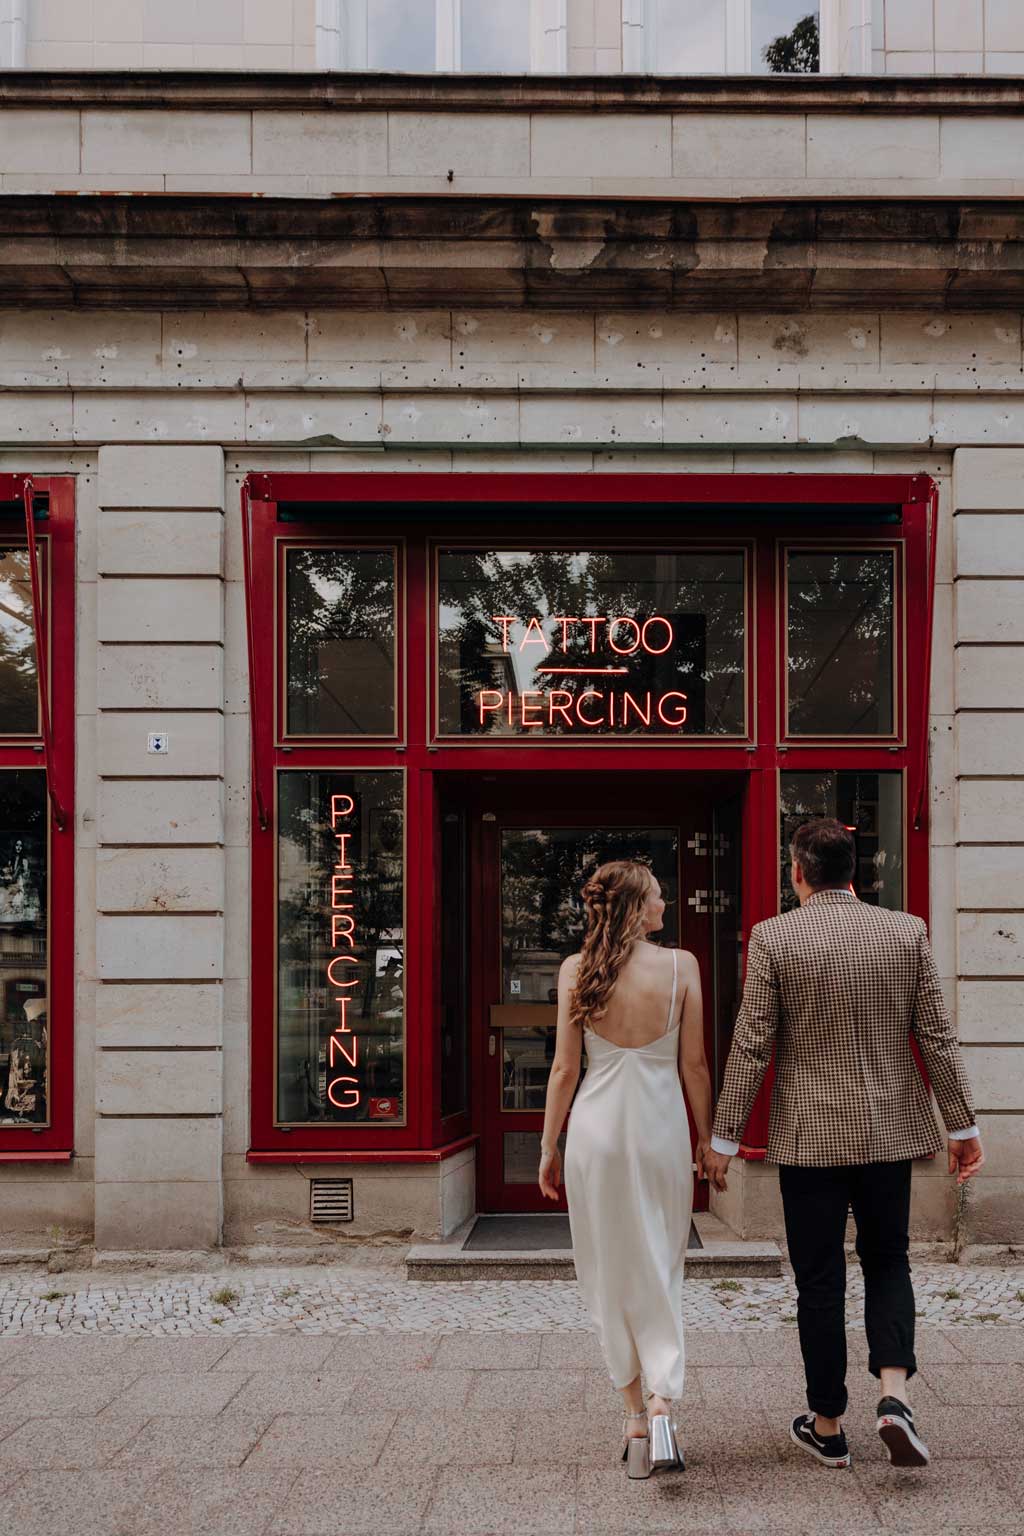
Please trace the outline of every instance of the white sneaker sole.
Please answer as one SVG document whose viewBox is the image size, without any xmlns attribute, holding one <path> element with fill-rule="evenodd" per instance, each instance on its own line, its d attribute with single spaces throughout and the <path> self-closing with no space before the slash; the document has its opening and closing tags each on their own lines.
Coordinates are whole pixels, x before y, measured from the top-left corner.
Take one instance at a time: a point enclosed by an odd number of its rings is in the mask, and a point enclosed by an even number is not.
<svg viewBox="0 0 1024 1536">
<path fill-rule="evenodd" d="M 837 1469 L 845 1469 L 852 1467 L 852 1456 L 848 1453 L 843 1457 L 829 1457 L 815 1447 L 809 1444 L 798 1435 L 791 1424 L 790 1429 L 790 1437 L 793 1443 L 815 1458 L 819 1463 L 827 1467 Z"/>
<path fill-rule="evenodd" d="M 931 1457 L 927 1447 L 918 1437 L 908 1422 L 898 1415 L 880 1415 L 877 1421 L 877 1430 L 888 1452 L 890 1463 L 897 1467 L 922 1467 L 928 1465 Z"/>
</svg>

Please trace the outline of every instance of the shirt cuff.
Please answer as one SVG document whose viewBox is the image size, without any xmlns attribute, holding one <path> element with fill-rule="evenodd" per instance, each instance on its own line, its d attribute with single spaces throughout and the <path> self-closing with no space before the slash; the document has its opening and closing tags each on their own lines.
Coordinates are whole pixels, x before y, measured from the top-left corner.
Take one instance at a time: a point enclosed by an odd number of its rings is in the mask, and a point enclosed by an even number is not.
<svg viewBox="0 0 1024 1536">
<path fill-rule="evenodd" d="M 727 1140 L 717 1135 L 712 1135 L 711 1142 L 711 1150 L 728 1157 L 733 1157 L 738 1154 L 741 1143 Z"/>
<path fill-rule="evenodd" d="M 980 1131 L 976 1125 L 964 1130 L 952 1131 L 947 1131 L 948 1139 L 957 1141 L 980 1137 Z"/>
</svg>

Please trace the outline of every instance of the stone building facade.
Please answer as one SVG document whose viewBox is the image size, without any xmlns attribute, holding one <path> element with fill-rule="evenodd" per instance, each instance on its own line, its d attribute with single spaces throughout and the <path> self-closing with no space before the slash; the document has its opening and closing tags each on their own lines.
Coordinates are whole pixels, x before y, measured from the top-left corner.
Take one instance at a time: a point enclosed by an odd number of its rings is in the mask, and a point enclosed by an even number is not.
<svg viewBox="0 0 1024 1536">
<path fill-rule="evenodd" d="M 25 486 L 54 561 L 65 517 L 73 529 L 74 577 L 54 563 L 39 599 L 50 632 L 52 743 L 23 726 L 0 765 L 29 776 L 44 759 L 73 809 L 66 831 L 33 832 L 50 851 L 48 965 L 65 967 L 62 1018 L 50 1017 L 47 1115 L 0 1113 L 0 1237 L 11 1252 L 89 1242 L 102 1252 L 317 1245 L 326 1233 L 443 1236 L 498 1200 L 480 1197 L 487 1105 L 468 1099 L 455 1136 L 417 1078 L 441 1037 L 436 993 L 404 987 L 405 1077 L 371 1101 L 406 1095 L 400 1122 L 341 1128 L 288 1154 L 283 1111 L 258 1145 L 254 1101 L 271 1081 L 257 967 L 273 929 L 253 798 L 249 677 L 268 645 L 273 579 L 261 565 L 247 590 L 243 484 L 264 539 L 317 518 L 365 475 L 377 542 L 390 538 L 434 475 L 473 476 L 474 538 L 492 524 L 507 544 L 524 515 L 522 474 L 606 479 L 628 508 L 662 475 L 702 481 L 703 534 L 729 527 L 722 477 L 811 477 L 795 500 L 827 509 L 798 536 L 820 540 L 840 499 L 871 503 L 870 481 L 922 508 L 936 488 L 935 561 L 909 573 L 893 643 L 919 664 L 896 683 L 905 717 L 892 745 L 914 790 L 913 703 L 933 619 L 927 704 L 930 772 L 920 899 L 969 1064 L 990 1161 L 960 1212 L 942 1167 L 922 1164 L 915 1180 L 915 1237 L 998 1245 L 1024 1241 L 1024 351 L 1022 347 L 1024 12 L 1003 0 L 833 0 L 820 8 L 823 74 L 750 74 L 757 5 L 723 4 L 722 63 L 638 74 L 656 6 L 588 0 L 522 6 L 527 75 L 359 73 L 356 5 L 6 3 L 0 78 L 0 547 L 26 652 Z M 29 956 L 20 808 L 0 827 L 0 933 L 16 936 L 0 1082 L 44 995 Z M 753 1147 L 718 1212 L 742 1237 L 780 1236 L 776 1186 Z M 311 1191 L 351 1178 L 352 1221 L 312 1222 Z M 349 739 L 322 767 L 368 774 L 401 762 Z M 749 746 L 768 775 L 789 772 L 800 747 L 777 737 Z M 396 925 L 378 930 L 377 991 L 391 978 L 401 940 Z M 457 65 L 460 46 L 441 35 L 458 11 L 437 4 L 436 53 Z M 489 1027 L 463 997 L 466 1060 Z M 58 839 L 72 840 L 73 890 L 58 890 Z M 406 839 L 406 898 L 428 867 Z M 905 796 L 897 861 L 908 864 L 913 806 Z M 440 744 L 453 785 L 473 764 Z M 429 974 L 427 927 L 407 974 Z M 499 515 L 480 476 L 512 488 Z M 400 512 L 379 483 L 401 474 Z M 374 869 L 391 833 L 382 809 Z M 429 519 L 444 527 L 457 491 Z"/>
</svg>

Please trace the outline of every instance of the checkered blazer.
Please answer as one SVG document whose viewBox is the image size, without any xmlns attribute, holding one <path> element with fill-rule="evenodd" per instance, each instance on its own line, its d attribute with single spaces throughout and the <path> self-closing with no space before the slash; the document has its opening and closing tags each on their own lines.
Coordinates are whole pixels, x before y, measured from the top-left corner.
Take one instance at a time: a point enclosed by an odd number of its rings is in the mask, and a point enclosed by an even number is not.
<svg viewBox="0 0 1024 1536">
<path fill-rule="evenodd" d="M 775 1046 L 776 1065 L 766 1157 L 770 1163 L 825 1166 L 911 1159 L 940 1150 L 943 1145 L 923 1080 L 911 1053 L 910 1036 L 916 1036 L 947 1130 L 964 1130 L 975 1124 L 974 1108 L 958 1042 L 943 999 L 924 923 L 914 916 L 861 903 L 850 891 L 830 890 L 815 893 L 801 908 L 756 925 L 751 931 L 745 987 L 714 1122 L 715 1135 L 739 1142 Z"/>
</svg>

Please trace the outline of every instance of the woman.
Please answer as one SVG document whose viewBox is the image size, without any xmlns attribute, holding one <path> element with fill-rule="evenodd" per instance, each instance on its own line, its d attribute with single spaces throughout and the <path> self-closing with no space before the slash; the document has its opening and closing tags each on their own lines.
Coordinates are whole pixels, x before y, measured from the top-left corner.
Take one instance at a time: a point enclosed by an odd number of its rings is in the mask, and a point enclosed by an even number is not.
<svg viewBox="0 0 1024 1536">
<path fill-rule="evenodd" d="M 692 1202 L 691 1143 L 681 1081 L 696 1119 L 698 1177 L 710 1142 L 711 1086 L 704 1052 L 700 973 L 692 953 L 659 948 L 645 940 L 661 929 L 665 904 L 652 870 L 637 861 L 616 861 L 601 866 L 582 889 L 588 920 L 582 951 L 566 959 L 559 972 L 556 1053 L 548 1084 L 539 1178 L 542 1194 L 557 1200 L 561 1173 L 557 1140 L 579 1079 L 582 1046 L 585 1039 L 589 1067 L 573 1104 L 566 1144 L 565 1180 L 577 1276 L 613 1382 L 625 1400 L 623 1459 L 631 1478 L 647 1478 L 652 1469 L 683 1465 L 670 1412 L 683 1390 L 684 1366 L 681 1289 Z M 650 1390 L 649 1408 L 644 1411 L 641 1372 Z"/>
</svg>

